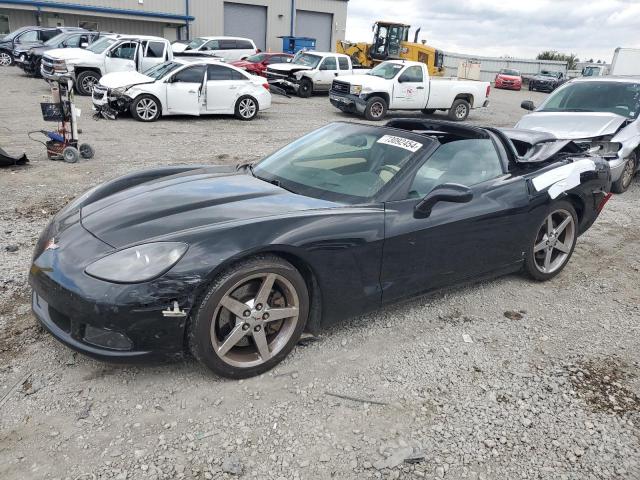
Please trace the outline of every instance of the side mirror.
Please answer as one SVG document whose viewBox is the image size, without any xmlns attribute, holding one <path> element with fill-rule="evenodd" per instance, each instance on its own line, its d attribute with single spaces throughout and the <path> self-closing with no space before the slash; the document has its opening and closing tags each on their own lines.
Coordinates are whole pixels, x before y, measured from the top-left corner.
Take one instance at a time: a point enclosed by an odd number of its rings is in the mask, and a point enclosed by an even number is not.
<svg viewBox="0 0 640 480">
<path fill-rule="evenodd" d="M 535 106 L 533 102 L 529 100 L 522 101 L 521 108 L 529 111 L 533 111 L 535 108 Z"/>
<path fill-rule="evenodd" d="M 473 191 L 468 187 L 463 185 L 451 183 L 446 183 L 436 187 L 430 192 L 415 206 L 414 213 L 414 218 L 426 218 L 430 216 L 433 207 L 440 202 L 467 203 L 471 201 L 473 197 Z"/>
</svg>

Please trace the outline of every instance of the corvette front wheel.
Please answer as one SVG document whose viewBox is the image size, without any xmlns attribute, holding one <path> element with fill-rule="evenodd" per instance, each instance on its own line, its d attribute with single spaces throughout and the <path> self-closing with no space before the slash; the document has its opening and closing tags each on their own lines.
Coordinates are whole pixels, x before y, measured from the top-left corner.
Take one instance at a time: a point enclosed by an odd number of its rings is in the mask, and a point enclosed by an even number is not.
<svg viewBox="0 0 640 480">
<path fill-rule="evenodd" d="M 266 372 L 283 360 L 296 344 L 305 327 L 309 309 L 309 296 L 304 278 L 290 263 L 274 255 L 264 255 L 249 259 L 236 265 L 220 275 L 209 288 L 193 315 L 188 332 L 191 352 L 202 363 L 218 375 L 237 379 L 250 377 Z"/>
</svg>

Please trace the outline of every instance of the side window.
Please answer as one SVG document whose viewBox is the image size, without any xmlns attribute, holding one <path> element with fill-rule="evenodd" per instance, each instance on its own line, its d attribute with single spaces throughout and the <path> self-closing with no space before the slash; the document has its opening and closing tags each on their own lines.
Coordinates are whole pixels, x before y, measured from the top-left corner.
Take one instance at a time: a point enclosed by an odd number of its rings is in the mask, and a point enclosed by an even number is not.
<svg viewBox="0 0 640 480">
<path fill-rule="evenodd" d="M 220 49 L 218 40 L 210 40 L 202 46 L 200 50 L 203 51 L 218 50 Z"/>
<path fill-rule="evenodd" d="M 208 65 L 207 77 L 208 81 L 236 80 L 247 80 L 247 78 L 241 73 L 231 68 L 225 66 L 212 64 L 214 65 Z"/>
<path fill-rule="evenodd" d="M 73 47 L 71 48 L 79 47 L 81 41 L 81 37 L 80 35 L 76 35 L 68 38 L 64 41 L 64 45 L 67 47 Z M 86 35 L 85 37 L 85 42 L 86 40 Z"/>
<path fill-rule="evenodd" d="M 145 56 L 149 58 L 164 58 L 165 44 L 162 42 L 150 41 L 148 44 Z"/>
<path fill-rule="evenodd" d="M 255 49 L 253 45 L 247 40 L 236 40 L 236 48 L 239 49 L 246 49 L 253 50 Z"/>
<path fill-rule="evenodd" d="M 417 66 L 413 66 L 406 69 L 404 73 L 400 76 L 399 81 L 404 82 L 423 82 L 423 72 L 421 67 Z"/>
<path fill-rule="evenodd" d="M 38 32 L 36 31 L 28 31 L 21 35 L 17 38 L 17 43 L 33 42 L 38 41 Z"/>
<path fill-rule="evenodd" d="M 47 41 L 56 36 L 60 33 L 62 33 L 55 29 L 53 30 L 44 30 L 40 32 L 41 34 L 41 39 L 43 42 Z"/>
<path fill-rule="evenodd" d="M 236 49 L 236 41 L 234 40 L 221 40 L 219 41 L 220 49 L 223 50 L 229 50 Z"/>
<path fill-rule="evenodd" d="M 195 66 L 188 67 L 178 72 L 173 78 L 173 82 L 192 83 L 202 83 L 204 77 L 204 73 L 205 65 L 197 65 Z"/>
<path fill-rule="evenodd" d="M 345 57 L 338 57 L 338 62 L 340 70 L 349 70 L 349 62 L 347 58 Z"/>
<path fill-rule="evenodd" d="M 136 51 L 138 44 L 133 42 L 126 42 L 119 45 L 115 48 L 111 50 L 111 57 L 114 58 L 133 60 L 135 59 Z"/>
<path fill-rule="evenodd" d="M 335 57 L 326 57 L 322 63 L 320 67 L 320 70 L 337 70 L 337 66 L 336 59 Z"/>
<path fill-rule="evenodd" d="M 455 183 L 470 186 L 501 176 L 503 172 L 500 158 L 491 140 L 487 139 L 470 139 L 450 142 L 440 146 L 422 166 L 417 172 L 409 192 L 409 197 L 419 198 L 423 197 L 437 186 L 446 183 Z"/>
</svg>

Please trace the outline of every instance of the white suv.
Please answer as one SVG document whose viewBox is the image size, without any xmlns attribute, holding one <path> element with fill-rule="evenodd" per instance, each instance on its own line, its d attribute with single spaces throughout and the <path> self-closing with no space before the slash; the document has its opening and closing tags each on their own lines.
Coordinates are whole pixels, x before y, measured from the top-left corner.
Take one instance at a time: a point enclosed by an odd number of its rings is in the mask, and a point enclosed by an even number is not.
<svg viewBox="0 0 640 480">
<path fill-rule="evenodd" d="M 252 39 L 237 37 L 197 37 L 187 44 L 179 43 L 173 43 L 172 48 L 174 53 L 182 55 L 189 54 L 204 54 L 219 57 L 229 62 L 243 59 L 260 52 L 259 51 Z"/>
</svg>

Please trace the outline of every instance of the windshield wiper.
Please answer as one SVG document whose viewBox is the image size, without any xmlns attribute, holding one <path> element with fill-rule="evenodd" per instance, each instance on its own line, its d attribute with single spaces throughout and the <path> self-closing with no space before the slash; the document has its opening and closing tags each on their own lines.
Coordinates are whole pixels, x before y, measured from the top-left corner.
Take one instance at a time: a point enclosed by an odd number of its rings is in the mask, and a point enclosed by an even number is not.
<svg viewBox="0 0 640 480">
<path fill-rule="evenodd" d="M 236 166 L 236 171 L 239 171 L 240 169 L 249 170 L 249 171 L 253 177 L 257 177 L 256 176 L 254 172 L 254 163 L 256 162 L 247 162 L 243 163 L 238 163 Z"/>
</svg>

